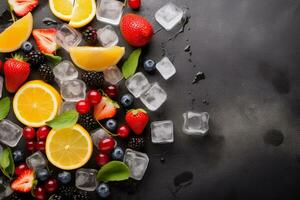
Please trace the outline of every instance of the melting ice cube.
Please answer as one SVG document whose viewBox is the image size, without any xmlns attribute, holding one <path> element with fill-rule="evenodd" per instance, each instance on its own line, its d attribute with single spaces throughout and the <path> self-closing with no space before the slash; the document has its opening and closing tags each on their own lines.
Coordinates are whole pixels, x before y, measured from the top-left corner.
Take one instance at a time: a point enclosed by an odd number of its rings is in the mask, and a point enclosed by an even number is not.
<svg viewBox="0 0 300 200">
<path fill-rule="evenodd" d="M 156 121 L 151 123 L 151 138 L 153 143 L 172 143 L 174 140 L 173 126 L 173 122 L 169 120 L 164 120 L 166 121 Z"/>
<path fill-rule="evenodd" d="M 120 70 L 117 66 L 112 66 L 108 68 L 102 73 L 104 73 L 104 77 L 105 81 L 106 81 L 111 84 L 114 85 L 115 85 L 120 82 L 123 78 L 123 76 Z"/>
<path fill-rule="evenodd" d="M 168 57 L 164 57 L 161 61 L 157 63 L 156 67 L 157 69 L 163 77 L 166 80 L 173 76 L 176 72 L 176 70 L 174 66 L 171 61 L 170 61 Z"/>
<path fill-rule="evenodd" d="M 62 97 L 65 101 L 74 102 L 85 99 L 86 95 L 86 85 L 83 81 L 78 79 L 73 79 L 75 80 L 64 81 L 60 89 Z"/>
<path fill-rule="evenodd" d="M 183 114 L 184 121 L 183 128 L 183 132 L 189 135 L 204 135 L 208 132 L 209 128 L 209 115 L 207 112 L 197 113 L 189 111 Z"/>
<path fill-rule="evenodd" d="M 156 111 L 167 99 L 167 95 L 165 91 L 161 88 L 157 82 L 153 84 L 152 85 L 149 90 L 148 90 L 144 93 L 141 95 L 140 99 L 145 106 L 151 111 Z"/>
<path fill-rule="evenodd" d="M 22 128 L 9 120 L 3 119 L 4 120 L 0 120 L 0 142 L 7 145 L 11 147 L 15 147 L 19 142 L 22 136 Z"/>
<path fill-rule="evenodd" d="M 119 24 L 123 13 L 123 9 L 124 5 L 121 1 L 115 0 L 98 0 L 97 3 L 97 9 L 96 11 L 97 19 L 102 22 L 107 23 L 114 25 L 118 25 Z"/>
<path fill-rule="evenodd" d="M 97 32 L 98 39 L 104 48 L 105 47 L 111 47 L 117 45 L 117 44 L 119 41 L 118 35 L 117 34 L 114 29 L 111 25 L 108 25 L 104 27 L 99 29 Z"/>
<path fill-rule="evenodd" d="M 94 191 L 96 188 L 98 184 L 96 177 L 98 171 L 94 169 L 89 169 L 81 168 L 76 171 L 76 176 L 75 183 L 77 188 L 86 191 Z"/>
<path fill-rule="evenodd" d="M 144 75 L 143 73 L 139 72 L 135 74 L 132 77 L 127 80 L 126 80 L 125 84 L 128 90 L 137 98 L 139 97 L 150 88 L 150 84 L 148 80 Z"/>
<path fill-rule="evenodd" d="M 39 168 L 45 168 L 47 165 L 47 160 L 42 152 L 38 151 L 34 153 L 31 156 L 27 157 L 26 162 L 27 166 L 32 169 L 35 170 L 37 170 Z"/>
<path fill-rule="evenodd" d="M 131 176 L 130 177 L 136 180 L 141 180 L 143 177 L 145 173 L 148 166 L 149 160 L 147 154 L 132 150 L 133 149 L 126 149 L 124 158 L 123 162 L 128 166 L 131 172 Z"/>
<path fill-rule="evenodd" d="M 75 47 L 79 45 L 79 44 L 82 40 L 82 37 L 80 33 L 75 29 L 71 27 L 66 24 L 63 24 L 58 30 L 56 34 L 56 42 L 63 48 L 68 51 L 71 47 Z"/>
</svg>

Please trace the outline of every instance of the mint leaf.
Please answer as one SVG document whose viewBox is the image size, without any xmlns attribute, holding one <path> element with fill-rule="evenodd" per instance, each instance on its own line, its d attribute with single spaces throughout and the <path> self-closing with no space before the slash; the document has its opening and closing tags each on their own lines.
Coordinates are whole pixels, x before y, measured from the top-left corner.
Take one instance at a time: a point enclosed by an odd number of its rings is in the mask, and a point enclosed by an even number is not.
<svg viewBox="0 0 300 200">
<path fill-rule="evenodd" d="M 78 112 L 74 110 L 70 110 L 63 113 L 59 116 L 58 116 L 54 119 L 46 123 L 46 124 L 52 128 L 56 129 L 69 128 L 76 124 L 78 120 L 79 114 Z"/>
<path fill-rule="evenodd" d="M 98 172 L 97 177 L 98 181 L 108 182 L 111 181 L 120 181 L 128 179 L 130 175 L 130 171 L 127 165 L 120 161 L 111 161 L 103 166 Z"/>
<path fill-rule="evenodd" d="M 7 117 L 8 114 L 10 109 L 10 101 L 9 97 L 6 97 L 0 100 L 0 120 L 1 120 Z"/>
<path fill-rule="evenodd" d="M 122 72 L 125 79 L 127 79 L 135 73 L 138 65 L 139 58 L 141 54 L 142 51 L 141 48 L 138 48 L 131 53 L 128 58 L 124 63 L 122 67 Z"/>
<path fill-rule="evenodd" d="M 9 154 L 9 149 L 7 148 L 5 149 L 4 149 L 0 155 L 0 164 L 1 168 L 6 169 L 8 166 L 9 168 L 10 163 Z"/>
<path fill-rule="evenodd" d="M 0 169 L 4 175 L 10 179 L 11 179 L 14 173 L 15 169 L 14 161 L 12 156 L 11 149 L 9 148 L 5 148 L 0 155 Z"/>
<path fill-rule="evenodd" d="M 7 148 L 9 153 L 9 165 L 6 169 L 7 173 L 11 175 L 12 177 L 15 171 L 15 166 L 11 150 L 10 148 Z"/>
<path fill-rule="evenodd" d="M 47 59 L 48 60 L 54 64 L 55 65 L 59 64 L 61 62 L 62 58 L 59 56 L 58 56 L 51 54 L 44 54 Z"/>
</svg>

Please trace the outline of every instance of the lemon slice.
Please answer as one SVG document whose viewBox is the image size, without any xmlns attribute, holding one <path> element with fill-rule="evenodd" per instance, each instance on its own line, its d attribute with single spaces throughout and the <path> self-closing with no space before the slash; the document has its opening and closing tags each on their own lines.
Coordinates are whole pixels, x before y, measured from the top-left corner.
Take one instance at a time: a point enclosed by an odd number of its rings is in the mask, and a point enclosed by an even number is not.
<svg viewBox="0 0 300 200">
<path fill-rule="evenodd" d="M 49 0 L 49 4 L 51 11 L 54 15 L 60 19 L 67 21 L 70 21 L 72 16 L 73 8 L 73 6 L 74 0 Z"/>
<path fill-rule="evenodd" d="M 30 36 L 32 31 L 33 25 L 33 18 L 31 13 L 28 13 L 27 15 L 15 22 L 1 33 L 0 36 L 0 52 L 3 53 L 12 52 L 20 48 L 23 42 L 25 42 Z"/>
<path fill-rule="evenodd" d="M 70 26 L 75 28 L 79 28 L 84 26 L 92 21 L 96 14 L 96 5 L 95 0 L 76 0 L 75 3 L 74 9 L 73 10 L 71 19 L 69 23 Z"/>
<path fill-rule="evenodd" d="M 81 126 L 77 124 L 70 128 L 63 129 L 57 130 L 52 129 L 49 134 L 46 141 L 46 154 L 48 159 L 52 164 L 61 169 L 67 170 L 71 170 L 79 168 L 86 164 L 90 158 L 92 154 L 93 150 L 93 145 L 92 140 L 88 132 Z"/>
<path fill-rule="evenodd" d="M 70 55 L 72 60 L 76 65 L 82 69 L 89 71 L 103 71 L 107 68 L 118 63 L 123 56 L 125 52 L 125 48 L 123 47 L 115 46 L 113 47 L 106 48 L 100 47 L 74 47 L 70 48 Z"/>
<path fill-rule="evenodd" d="M 19 121 L 24 124 L 31 127 L 39 127 L 45 125 L 47 121 L 54 119 L 57 114 L 61 104 L 62 100 L 58 92 L 50 85 L 42 81 L 37 80 L 31 81 L 22 86 L 17 92 L 13 100 L 13 109 L 16 116 Z"/>
</svg>

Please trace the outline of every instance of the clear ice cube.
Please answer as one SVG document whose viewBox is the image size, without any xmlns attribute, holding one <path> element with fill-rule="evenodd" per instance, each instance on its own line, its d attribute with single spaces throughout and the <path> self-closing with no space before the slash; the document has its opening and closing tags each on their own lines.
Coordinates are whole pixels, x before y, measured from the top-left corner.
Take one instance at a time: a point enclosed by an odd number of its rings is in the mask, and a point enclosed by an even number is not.
<svg viewBox="0 0 300 200">
<path fill-rule="evenodd" d="M 3 87 L 4 80 L 2 76 L 0 76 L 0 99 L 2 97 Z"/>
<path fill-rule="evenodd" d="M 172 63 L 169 59 L 168 57 L 164 57 L 161 61 L 156 64 L 156 66 L 157 70 L 158 70 L 165 80 L 167 80 L 171 77 L 176 73 L 176 69 Z"/>
<path fill-rule="evenodd" d="M 156 121 L 151 123 L 151 137 L 152 143 L 162 143 L 160 144 L 166 143 L 170 143 L 174 142 L 173 123 L 173 122 L 169 120 L 164 120 L 166 121 Z"/>
<path fill-rule="evenodd" d="M 135 74 L 132 77 L 127 80 L 126 80 L 125 84 L 130 93 L 131 93 L 137 98 L 139 97 L 150 88 L 150 84 L 148 80 L 144 75 L 143 73 L 139 72 Z"/>
<path fill-rule="evenodd" d="M 10 186 L 9 182 L 2 177 L 0 177 L 0 200 L 2 200 L 9 196 L 13 193 L 13 191 Z"/>
<path fill-rule="evenodd" d="M 115 85 L 120 82 L 123 78 L 123 75 L 120 70 L 117 66 L 112 66 L 108 68 L 102 73 L 104 73 L 104 77 L 105 81 L 106 81 L 111 84 Z"/>
<path fill-rule="evenodd" d="M 183 10 L 174 4 L 170 2 L 169 2 L 161 8 L 155 13 L 155 17 L 156 21 L 168 31 L 175 27 L 181 20 L 184 14 Z"/>
<path fill-rule="evenodd" d="M 203 136 L 204 135 L 208 132 L 209 128 L 209 115 L 207 112 L 197 113 L 189 111 L 183 114 L 184 121 L 183 126 L 183 131 L 185 134 L 192 135 L 199 135 Z"/>
<path fill-rule="evenodd" d="M 129 168 L 131 173 L 130 177 L 136 180 L 141 180 L 143 177 L 145 173 L 148 166 L 149 160 L 147 154 L 141 152 L 135 151 L 131 149 L 126 149 L 123 161 Z"/>
<path fill-rule="evenodd" d="M 99 148 L 98 145 L 101 139 L 105 139 L 110 137 L 105 131 L 104 129 L 100 128 L 91 132 L 91 137 L 94 145 L 98 148 Z"/>
<path fill-rule="evenodd" d="M 111 25 L 108 25 L 104 27 L 99 29 L 97 32 L 98 39 L 103 47 L 110 47 L 114 46 L 118 44 L 119 40 L 118 36 L 114 29 Z"/>
<path fill-rule="evenodd" d="M 76 176 L 75 183 L 77 188 L 86 191 L 94 191 L 96 188 L 98 184 L 96 177 L 98 171 L 94 169 L 89 169 L 81 168 L 76 171 Z"/>
<path fill-rule="evenodd" d="M 47 165 L 47 160 L 43 153 L 39 151 L 36 152 L 31 155 L 32 156 L 27 157 L 26 162 L 26 163 L 28 167 L 34 170 L 36 170 L 40 168 L 45 168 Z"/>
<path fill-rule="evenodd" d="M 78 77 L 78 72 L 76 68 L 74 67 L 73 63 L 67 60 L 61 62 L 53 68 L 53 72 L 56 80 L 59 85 L 61 85 L 63 81 L 72 80 L 77 79 Z"/>
<path fill-rule="evenodd" d="M 0 142 L 7 145 L 11 147 L 15 147 L 19 142 L 22 136 L 22 128 L 9 120 L 4 119 L 0 121 Z"/>
<path fill-rule="evenodd" d="M 61 108 L 60 107 L 60 111 L 59 113 L 61 114 L 67 111 L 74 110 L 76 110 L 76 102 L 71 102 L 65 101 L 67 102 L 63 102 Z"/>
<path fill-rule="evenodd" d="M 150 89 L 148 90 L 140 96 L 140 99 L 145 106 L 151 111 L 156 111 L 167 99 L 167 95 L 165 91 L 160 86 L 156 81 L 155 83 L 151 85 Z"/>
<path fill-rule="evenodd" d="M 77 102 L 77 101 L 85 99 L 86 95 L 86 85 L 83 81 L 78 79 L 73 79 L 75 80 L 64 81 L 62 84 L 60 89 L 62 98 L 66 101 L 73 102 Z"/>
<path fill-rule="evenodd" d="M 121 1 L 115 0 L 98 0 L 97 3 L 97 9 L 96 11 L 97 19 L 102 22 L 114 25 L 118 25 L 120 22 L 123 12 L 124 5 Z"/>
<path fill-rule="evenodd" d="M 75 47 L 79 45 L 82 40 L 82 37 L 80 33 L 75 29 L 71 27 L 66 24 L 63 24 L 62 26 L 58 28 L 58 30 L 56 34 L 56 41 L 58 45 L 59 45 L 67 51 L 72 47 Z"/>
</svg>

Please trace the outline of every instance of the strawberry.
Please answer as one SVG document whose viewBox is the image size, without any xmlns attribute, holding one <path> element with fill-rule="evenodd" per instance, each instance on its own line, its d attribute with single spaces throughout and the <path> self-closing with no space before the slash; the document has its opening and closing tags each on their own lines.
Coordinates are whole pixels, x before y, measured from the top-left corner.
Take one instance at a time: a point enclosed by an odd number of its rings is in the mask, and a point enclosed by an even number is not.
<svg viewBox="0 0 300 200">
<path fill-rule="evenodd" d="M 4 68 L 5 82 L 7 91 L 11 93 L 15 93 L 19 88 L 26 80 L 28 77 L 30 73 L 30 64 L 23 60 L 25 59 L 19 55 L 15 55 L 14 57 L 7 60 L 4 64 Z"/>
<path fill-rule="evenodd" d="M 94 118 L 97 120 L 101 120 L 111 118 L 115 116 L 119 107 L 119 106 L 116 102 L 112 101 L 109 97 L 103 96 L 99 104 L 97 104 L 94 108 Z"/>
<path fill-rule="evenodd" d="M 20 17 L 24 16 L 30 12 L 39 4 L 39 0 L 8 0 L 8 2 L 11 7 L 14 11 L 16 15 Z"/>
<path fill-rule="evenodd" d="M 129 110 L 126 114 L 125 119 L 128 125 L 136 135 L 139 135 L 143 133 L 143 131 L 147 124 L 149 120 L 149 117 L 146 111 L 142 109 L 131 109 L 133 110 Z"/>
<path fill-rule="evenodd" d="M 153 34 L 153 28 L 150 22 L 145 18 L 141 16 L 134 14 L 129 13 L 123 16 L 120 25 L 121 32 L 125 40 L 131 45 L 137 47 L 141 47 L 147 44 L 151 41 Z"/>
<path fill-rule="evenodd" d="M 58 47 L 55 37 L 57 31 L 55 28 L 52 28 L 48 29 L 37 29 L 33 30 L 32 34 L 37 44 L 38 48 L 42 53 L 47 54 L 55 54 L 56 50 Z"/>
<path fill-rule="evenodd" d="M 27 169 L 18 177 L 12 182 L 11 187 L 14 191 L 21 192 L 25 192 L 23 193 L 30 192 L 34 184 L 35 175 L 32 169 Z"/>
</svg>

